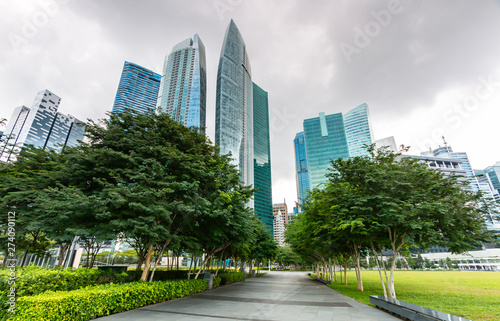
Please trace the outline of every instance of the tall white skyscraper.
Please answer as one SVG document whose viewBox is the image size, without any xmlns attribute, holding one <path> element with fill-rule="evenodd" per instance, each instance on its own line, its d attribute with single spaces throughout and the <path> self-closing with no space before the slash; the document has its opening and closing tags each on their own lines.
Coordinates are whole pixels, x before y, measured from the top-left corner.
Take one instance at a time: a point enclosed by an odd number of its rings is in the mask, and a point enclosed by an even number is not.
<svg viewBox="0 0 500 321">
<path fill-rule="evenodd" d="M 216 115 L 215 142 L 222 154 L 231 154 L 233 162 L 239 169 L 243 182 L 247 185 L 254 185 L 254 150 L 253 145 L 254 141 L 253 134 L 253 87 L 250 64 L 245 43 L 235 23 L 232 19 L 225 34 L 218 67 L 216 97 Z"/>
<path fill-rule="evenodd" d="M 74 117 L 70 115 L 65 115 L 57 111 L 61 100 L 61 98 L 48 90 L 44 90 L 38 93 L 31 108 L 24 106 L 17 107 L 14 111 L 0 140 L 0 161 L 6 162 L 15 161 L 16 155 L 24 146 L 31 145 L 35 147 L 48 148 L 56 150 L 60 150 L 65 145 L 71 146 L 76 144 L 79 140 L 83 140 L 85 132 L 85 124 Z"/>
<path fill-rule="evenodd" d="M 193 38 L 186 39 L 175 46 L 172 49 L 165 57 L 164 65 L 157 102 L 157 112 L 167 112 L 172 118 L 188 127 L 200 127 L 204 128 L 206 125 L 206 67 L 205 48 L 197 33 Z"/>
</svg>

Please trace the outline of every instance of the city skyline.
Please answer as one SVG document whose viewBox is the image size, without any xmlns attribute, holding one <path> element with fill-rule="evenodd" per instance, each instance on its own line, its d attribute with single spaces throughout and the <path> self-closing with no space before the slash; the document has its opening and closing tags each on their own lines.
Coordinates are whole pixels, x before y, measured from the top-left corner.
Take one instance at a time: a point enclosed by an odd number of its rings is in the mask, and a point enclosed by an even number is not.
<svg viewBox="0 0 500 321">
<path fill-rule="evenodd" d="M 170 1 L 160 4 L 111 3 L 64 1 L 54 1 L 58 9 L 45 8 L 36 1 L 7 1 L 1 5 L 2 46 L 1 59 L 2 76 L 0 118 L 9 118 L 15 108 L 32 99 L 33 93 L 47 87 L 64 97 L 65 111 L 82 120 L 104 118 L 105 112 L 111 110 L 123 61 L 131 61 L 161 74 L 164 54 L 181 40 L 198 33 L 203 40 L 207 50 L 207 134 L 214 143 L 216 72 L 221 43 L 227 23 L 233 18 L 244 35 L 255 75 L 252 79 L 269 93 L 273 182 L 274 201 L 286 198 L 289 203 L 296 199 L 293 144 L 292 139 L 301 129 L 302 120 L 316 116 L 321 111 L 331 114 L 345 111 L 363 100 L 370 106 L 375 140 L 394 135 L 397 143 L 413 146 L 411 153 L 416 154 L 442 145 L 441 136 L 445 136 L 454 149 L 467 152 L 473 169 L 483 169 L 500 161 L 500 151 L 491 148 L 499 114 L 500 94 L 500 46 L 485 35 L 499 27 L 500 2 L 491 0 L 478 4 L 471 1 L 443 1 L 438 3 L 418 1 L 361 1 L 349 3 L 290 1 L 286 3 L 262 2 L 226 2 L 222 9 L 211 2 L 196 1 L 191 5 Z M 33 17 L 48 17 L 33 24 Z M 132 19 L 138 15 L 148 16 L 150 19 Z"/>
</svg>

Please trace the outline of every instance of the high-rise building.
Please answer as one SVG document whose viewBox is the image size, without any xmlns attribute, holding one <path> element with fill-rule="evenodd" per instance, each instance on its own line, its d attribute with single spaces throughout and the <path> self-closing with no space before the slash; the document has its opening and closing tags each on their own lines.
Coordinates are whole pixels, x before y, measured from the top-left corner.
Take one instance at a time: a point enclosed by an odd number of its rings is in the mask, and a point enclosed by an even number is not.
<svg viewBox="0 0 500 321">
<path fill-rule="evenodd" d="M 254 208 L 257 215 L 267 226 L 271 231 L 273 227 L 272 181 L 271 172 L 270 138 L 269 121 L 269 116 L 268 93 L 254 83 L 253 86 L 253 130 L 254 162 L 253 166 L 254 170 L 254 186 L 257 190 L 254 195 Z"/>
<path fill-rule="evenodd" d="M 276 242 L 278 246 L 285 246 L 285 223 L 283 218 L 283 214 L 280 210 L 274 217 L 273 221 L 274 239 Z"/>
<path fill-rule="evenodd" d="M 166 55 L 161 80 L 157 103 L 157 112 L 167 112 L 172 118 L 188 127 L 206 128 L 206 66 L 205 47 L 198 35 L 196 33 L 193 38 L 187 39 L 174 46 L 170 52 Z"/>
<path fill-rule="evenodd" d="M 310 190 L 309 179 L 309 175 L 307 166 L 307 162 L 304 131 L 296 134 L 294 141 L 295 156 L 296 170 L 296 177 L 297 195 L 298 203 L 300 204 L 304 201 L 308 191 Z"/>
<path fill-rule="evenodd" d="M 489 181 L 476 177 L 476 173 L 472 169 L 467 153 L 463 152 L 453 152 L 453 149 L 445 143 L 445 146 L 436 149 L 421 153 L 421 155 L 428 156 L 433 156 L 448 159 L 460 160 L 460 167 L 465 173 L 464 178 L 468 180 L 469 182 L 467 189 L 476 192 L 481 192 L 482 194 L 483 202 L 496 207 L 496 205 L 492 204 L 498 196 L 496 195 L 494 186 L 490 185 Z M 500 231 L 500 221 L 495 218 L 494 212 L 496 212 L 500 209 L 497 208 L 485 216 L 486 223 L 488 229 Z"/>
<path fill-rule="evenodd" d="M 253 126 L 253 86 L 250 65 L 245 43 L 235 23 L 231 20 L 225 34 L 218 67 L 216 95 L 216 117 L 215 142 L 220 149 L 221 154 L 231 154 L 233 164 L 238 168 L 243 182 L 247 185 L 254 185 Z M 253 208 L 253 201 L 248 205 Z"/>
<path fill-rule="evenodd" d="M 348 147 L 350 157 L 361 156 L 367 155 L 366 145 L 372 145 L 374 138 L 370 122 L 368 105 L 364 103 L 343 114 L 344 126 Z"/>
<path fill-rule="evenodd" d="M 500 193 L 500 161 L 495 164 L 486 168 L 486 169 L 478 171 L 475 171 L 476 176 L 483 177 L 488 179 L 491 185 L 497 192 L 497 194 Z"/>
<path fill-rule="evenodd" d="M 85 133 L 85 124 L 74 117 L 70 115 L 65 115 L 57 111 L 61 100 L 61 98 L 48 90 L 44 90 L 38 93 L 31 108 L 24 106 L 17 107 L 14 111 L 0 140 L 0 161 L 7 162 L 15 161 L 16 155 L 24 146 L 31 145 L 35 147 L 46 148 L 56 150 L 60 150 L 64 146 L 72 146 L 83 140 Z"/>
<path fill-rule="evenodd" d="M 112 112 L 122 112 L 126 109 L 128 109 L 138 113 L 143 113 L 155 110 L 161 78 L 162 76 L 148 69 L 133 63 L 125 61 L 113 107 Z"/>
<path fill-rule="evenodd" d="M 391 137 L 388 137 L 380 139 L 374 141 L 376 150 L 377 149 L 382 148 L 384 147 L 387 151 L 391 151 L 395 153 L 398 153 L 398 149 L 396 144 L 394 136 L 389 136 Z"/>
<path fill-rule="evenodd" d="M 349 158 L 349 152 L 343 119 L 343 115 L 340 113 L 330 115 L 326 115 L 322 112 L 319 117 L 303 120 L 304 131 L 309 179 L 310 188 L 314 188 L 321 184 L 326 182 L 327 169 L 331 166 L 331 161 L 340 158 Z"/>
<path fill-rule="evenodd" d="M 344 114 L 340 113 L 327 115 L 323 112 L 317 117 L 304 120 L 303 125 L 304 133 L 298 133 L 294 139 L 298 196 L 299 204 L 303 200 L 309 189 L 314 188 L 327 181 L 326 174 L 331 165 L 331 161 L 340 158 L 346 159 L 350 157 L 369 155 L 364 145 L 371 145 L 373 142 L 373 135 L 370 121 L 368 105 L 364 103 L 349 111 Z M 308 183 L 306 183 L 306 177 L 308 177 Z"/>
<path fill-rule="evenodd" d="M 284 224 L 288 224 L 289 223 L 288 218 L 288 210 L 286 202 L 282 203 L 279 203 L 273 204 L 272 210 L 273 212 L 273 216 L 280 215 L 281 215 L 283 220 Z"/>
</svg>

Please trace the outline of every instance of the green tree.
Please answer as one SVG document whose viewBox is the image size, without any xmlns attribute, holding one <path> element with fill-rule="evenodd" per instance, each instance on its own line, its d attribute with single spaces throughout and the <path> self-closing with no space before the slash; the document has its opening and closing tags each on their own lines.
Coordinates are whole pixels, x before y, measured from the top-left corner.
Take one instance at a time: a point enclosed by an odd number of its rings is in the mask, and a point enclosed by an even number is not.
<svg viewBox="0 0 500 321">
<path fill-rule="evenodd" d="M 424 248 L 435 244 L 448 247 L 453 253 L 460 253 L 473 248 L 489 238 L 483 227 L 484 222 L 483 215 L 489 210 L 484 206 L 480 207 L 481 195 L 467 191 L 465 187 L 469 182 L 460 182 L 454 177 L 445 177 L 442 172 L 429 168 L 418 160 L 383 150 L 375 151 L 372 145 L 368 150 L 369 156 L 334 160 L 328 176 L 329 180 L 321 190 L 313 191 L 310 196 L 311 201 L 321 208 L 317 211 L 326 223 L 322 227 L 332 239 L 340 239 L 347 243 L 351 249 L 356 246 L 360 248 L 365 244 L 371 248 L 375 257 L 375 249 L 387 248 L 392 251 L 392 257 L 389 263 L 390 273 L 385 272 L 385 282 L 380 272 L 381 281 L 391 298 L 396 298 L 394 283 L 394 271 L 399 253 L 408 249 L 410 245 Z M 314 238 L 313 230 L 305 231 L 310 238 Z"/>
</svg>

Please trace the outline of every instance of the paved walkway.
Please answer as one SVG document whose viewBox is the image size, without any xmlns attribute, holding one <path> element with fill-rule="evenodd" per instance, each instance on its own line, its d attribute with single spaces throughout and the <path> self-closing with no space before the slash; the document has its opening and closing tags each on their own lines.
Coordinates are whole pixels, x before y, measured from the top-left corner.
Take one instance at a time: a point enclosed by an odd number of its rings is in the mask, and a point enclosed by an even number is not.
<svg viewBox="0 0 500 321">
<path fill-rule="evenodd" d="M 204 320 L 208 321 L 221 320 L 284 320 L 288 321 L 303 320 L 366 321 L 382 321 L 401 320 L 393 316 L 375 308 L 365 305 L 345 296 L 314 280 L 305 275 L 305 272 L 271 272 L 264 276 L 225 286 L 213 290 L 182 298 L 96 319 L 103 321 L 190 320 Z"/>
</svg>

